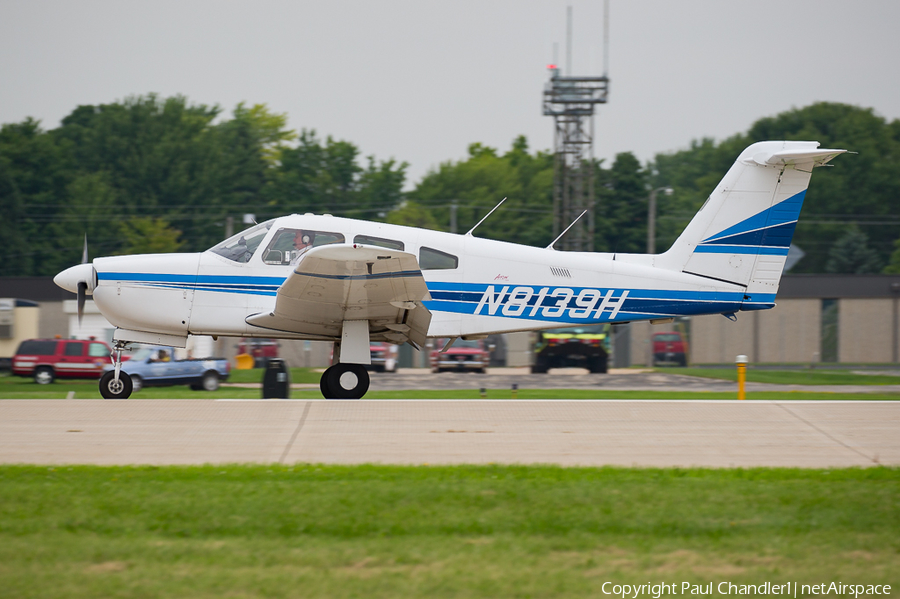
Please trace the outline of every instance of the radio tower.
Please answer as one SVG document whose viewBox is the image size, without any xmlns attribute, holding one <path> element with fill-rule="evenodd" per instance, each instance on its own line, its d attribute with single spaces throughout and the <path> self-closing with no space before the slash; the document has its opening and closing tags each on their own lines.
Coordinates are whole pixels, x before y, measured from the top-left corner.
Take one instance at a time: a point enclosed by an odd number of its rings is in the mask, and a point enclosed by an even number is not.
<svg viewBox="0 0 900 599">
<path fill-rule="evenodd" d="M 594 106 L 607 102 L 609 87 L 606 63 L 607 49 L 608 0 L 604 5 L 604 75 L 599 77 L 577 77 L 571 75 L 572 63 L 572 8 L 567 6 L 567 75 L 561 75 L 556 64 L 550 66 L 550 80 L 545 86 L 543 93 L 543 115 L 554 117 L 555 124 L 554 145 L 555 162 L 554 166 L 553 229 L 554 238 L 586 209 L 587 213 L 554 247 L 568 251 L 592 251 L 595 227 L 594 214 L 595 201 L 593 169 Z"/>
</svg>

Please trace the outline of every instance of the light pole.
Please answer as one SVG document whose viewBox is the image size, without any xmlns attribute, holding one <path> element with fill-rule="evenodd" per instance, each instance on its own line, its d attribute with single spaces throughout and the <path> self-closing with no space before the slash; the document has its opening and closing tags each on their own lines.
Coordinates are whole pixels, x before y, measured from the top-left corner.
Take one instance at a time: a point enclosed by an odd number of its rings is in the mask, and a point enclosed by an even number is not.
<svg viewBox="0 0 900 599">
<path fill-rule="evenodd" d="M 661 187 L 651 190 L 648 205 L 648 218 L 647 241 L 647 254 L 655 254 L 655 241 L 656 207 L 656 196 L 659 191 L 663 191 L 668 196 L 672 195 L 674 190 L 670 187 Z"/>
</svg>

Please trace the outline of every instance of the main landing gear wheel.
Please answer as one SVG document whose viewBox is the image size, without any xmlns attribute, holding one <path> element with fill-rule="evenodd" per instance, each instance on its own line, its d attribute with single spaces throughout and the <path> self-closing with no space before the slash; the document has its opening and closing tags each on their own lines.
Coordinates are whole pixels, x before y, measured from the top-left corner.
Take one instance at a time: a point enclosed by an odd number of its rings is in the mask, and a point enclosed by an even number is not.
<svg viewBox="0 0 900 599">
<path fill-rule="evenodd" d="M 101 395 L 106 399 L 126 399 L 131 395 L 133 388 L 131 377 L 126 373 L 120 371 L 118 381 L 115 380 L 115 372 L 111 370 L 103 374 L 100 380 L 99 386 Z"/>
<path fill-rule="evenodd" d="M 320 388 L 325 398 L 332 399 L 360 399 L 368 390 L 370 379 L 365 367 L 361 364 L 339 363 L 330 367 L 324 372 L 320 381 Z"/>
</svg>

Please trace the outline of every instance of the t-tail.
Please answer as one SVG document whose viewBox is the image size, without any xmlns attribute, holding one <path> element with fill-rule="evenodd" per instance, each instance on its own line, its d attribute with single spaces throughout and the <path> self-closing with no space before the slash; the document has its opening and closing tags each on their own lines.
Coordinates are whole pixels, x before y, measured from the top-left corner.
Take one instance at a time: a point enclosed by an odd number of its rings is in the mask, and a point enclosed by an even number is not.
<svg viewBox="0 0 900 599">
<path fill-rule="evenodd" d="M 753 144 L 745 149 L 694 218 L 669 250 L 653 258 L 654 265 L 744 287 L 749 298 L 773 298 L 777 291 L 813 168 L 824 164 L 847 150 L 833 149 L 818 149 L 818 142 L 766 141 Z"/>
</svg>

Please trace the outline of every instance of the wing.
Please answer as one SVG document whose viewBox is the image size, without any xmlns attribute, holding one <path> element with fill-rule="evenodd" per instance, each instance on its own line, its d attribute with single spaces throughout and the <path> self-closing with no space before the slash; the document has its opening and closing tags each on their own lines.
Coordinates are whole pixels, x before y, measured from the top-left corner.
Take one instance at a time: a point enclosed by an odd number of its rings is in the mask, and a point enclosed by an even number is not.
<svg viewBox="0 0 900 599">
<path fill-rule="evenodd" d="M 343 321 L 369 321 L 370 339 L 401 343 L 409 341 L 415 346 L 423 347 L 432 315 L 421 302 L 431 299 L 416 258 L 413 254 L 370 246 L 352 245 L 330 245 L 312 249 L 304 255 L 278 291 L 274 312 L 250 315 L 245 322 L 254 326 L 280 331 L 305 334 L 317 338 L 340 339 Z"/>
</svg>

